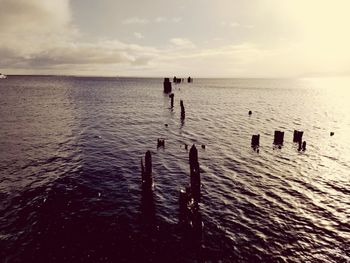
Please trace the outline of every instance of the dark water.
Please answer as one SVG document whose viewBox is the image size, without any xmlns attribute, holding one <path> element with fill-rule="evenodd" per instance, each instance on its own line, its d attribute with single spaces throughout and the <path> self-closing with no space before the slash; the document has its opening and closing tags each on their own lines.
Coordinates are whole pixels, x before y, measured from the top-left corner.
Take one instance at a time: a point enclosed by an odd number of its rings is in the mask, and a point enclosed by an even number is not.
<svg viewBox="0 0 350 263">
<path fill-rule="evenodd" d="M 317 80 L 265 80 L 259 79 L 197 80 L 192 84 L 175 85 L 175 109 L 169 110 L 169 98 L 162 94 L 162 79 L 149 79 L 10 76 L 0 83 L 0 262 L 149 262 L 153 261 L 174 262 L 350 262 L 350 112 L 349 95 L 350 81 L 345 79 Z M 206 144 L 206 150 L 199 147 L 199 160 L 202 172 L 202 199 L 192 227 L 187 215 L 180 211 L 178 203 L 179 191 L 189 183 L 188 153 L 183 144 Z M 153 152 L 154 193 L 143 193 L 140 186 L 140 158 L 148 149 Z M 308 150 L 299 153 L 296 145 L 292 143 L 293 129 L 303 130 Z M 274 129 L 285 130 L 285 143 L 281 150 L 272 147 Z M 260 133 L 260 153 L 250 149 L 250 140 L 253 133 Z M 185 100 L 186 120 L 180 123 L 179 99 Z M 166 149 L 156 149 L 156 138 L 165 138 Z M 253 115 L 248 117 L 248 110 L 253 110 Z"/>
</svg>

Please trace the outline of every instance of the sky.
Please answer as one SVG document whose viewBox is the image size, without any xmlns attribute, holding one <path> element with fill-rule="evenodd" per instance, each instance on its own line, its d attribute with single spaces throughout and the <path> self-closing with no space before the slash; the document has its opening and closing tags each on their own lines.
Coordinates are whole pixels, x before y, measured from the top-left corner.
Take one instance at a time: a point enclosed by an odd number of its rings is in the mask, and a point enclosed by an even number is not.
<svg viewBox="0 0 350 263">
<path fill-rule="evenodd" d="M 0 72 L 7 74 L 41 74 L 119 76 L 138 76 L 161 77 L 165 76 L 222 77 L 279 77 L 350 76 L 350 36 L 348 28 L 350 24 L 350 1 L 346 0 L 155 0 L 142 1 L 138 0 L 0 0 Z"/>
</svg>

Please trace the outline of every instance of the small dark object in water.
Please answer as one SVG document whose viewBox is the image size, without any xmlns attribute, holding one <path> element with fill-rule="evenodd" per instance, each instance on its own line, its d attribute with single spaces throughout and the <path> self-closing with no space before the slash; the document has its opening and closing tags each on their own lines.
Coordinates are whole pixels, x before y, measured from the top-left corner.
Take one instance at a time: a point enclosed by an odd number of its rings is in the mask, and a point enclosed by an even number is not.
<svg viewBox="0 0 350 263">
<path fill-rule="evenodd" d="M 177 77 L 175 75 L 173 78 L 173 83 L 176 83 L 177 81 Z"/>
<path fill-rule="evenodd" d="M 201 145 L 202 149 L 205 149 L 207 147 L 203 144 Z"/>
<path fill-rule="evenodd" d="M 248 113 L 250 115 L 252 115 L 252 111 L 250 109 Z"/>
<path fill-rule="evenodd" d="M 168 124 L 164 124 L 166 128 L 167 126 L 168 128 Z"/>
<path fill-rule="evenodd" d="M 174 106 L 174 95 L 172 92 L 169 96 L 171 100 L 171 108 L 175 107 Z"/>
<path fill-rule="evenodd" d="M 256 135 L 252 135 L 251 144 L 252 147 L 255 148 L 259 147 L 259 145 L 260 135 L 258 134 Z"/>
<path fill-rule="evenodd" d="M 152 177 L 152 161 L 151 152 L 149 151 L 147 151 L 145 155 L 145 166 L 143 165 L 143 161 L 141 157 L 141 172 L 142 182 L 143 186 L 150 187 L 151 187 L 153 182 Z"/>
<path fill-rule="evenodd" d="M 294 130 L 293 138 L 293 142 L 299 143 L 298 142 L 302 141 L 303 133 L 303 131 L 300 131 Z"/>
<path fill-rule="evenodd" d="M 306 142 L 305 140 L 302 144 L 302 150 L 305 151 L 306 149 Z"/>
<path fill-rule="evenodd" d="M 200 200 L 200 172 L 198 158 L 198 152 L 194 144 L 190 149 L 189 153 L 190 173 L 190 179 L 191 193 L 194 200 L 197 204 Z"/>
<path fill-rule="evenodd" d="M 187 83 L 192 83 L 193 81 L 194 80 L 190 77 L 188 77 L 187 81 L 189 82 Z"/>
<path fill-rule="evenodd" d="M 165 146 L 165 140 L 163 139 L 159 139 L 158 137 L 157 142 L 157 148 L 162 147 L 164 148 Z"/>
<path fill-rule="evenodd" d="M 277 145 L 283 145 L 284 137 L 284 132 L 276 130 L 274 133 L 274 144 Z"/>
<path fill-rule="evenodd" d="M 330 136 L 334 136 L 334 132 L 330 132 Z"/>
<path fill-rule="evenodd" d="M 182 120 L 185 119 L 185 108 L 183 102 L 183 100 L 180 100 L 181 114 L 181 118 Z"/>
<path fill-rule="evenodd" d="M 164 85 L 164 93 L 170 93 L 172 89 L 171 83 L 169 79 L 170 78 L 164 78 L 163 87 Z"/>
<path fill-rule="evenodd" d="M 185 144 L 185 149 L 188 150 L 188 146 L 189 145 Z"/>
</svg>

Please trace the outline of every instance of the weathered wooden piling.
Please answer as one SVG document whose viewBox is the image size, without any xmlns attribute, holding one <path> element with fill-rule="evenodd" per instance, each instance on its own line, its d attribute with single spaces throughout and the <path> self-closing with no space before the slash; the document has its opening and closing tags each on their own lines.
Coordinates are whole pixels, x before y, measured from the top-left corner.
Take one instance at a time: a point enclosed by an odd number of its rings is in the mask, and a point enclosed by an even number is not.
<svg viewBox="0 0 350 263">
<path fill-rule="evenodd" d="M 170 81 L 169 78 L 164 78 L 163 87 L 164 85 L 164 93 L 170 93 L 172 89 L 172 86 Z"/>
<path fill-rule="evenodd" d="M 274 133 L 274 144 L 277 145 L 283 145 L 284 137 L 284 132 L 276 130 Z"/>
<path fill-rule="evenodd" d="M 302 142 L 300 139 L 298 142 L 298 151 L 301 151 L 302 149 Z"/>
<path fill-rule="evenodd" d="M 334 136 L 334 132 L 330 132 L 330 136 Z"/>
<path fill-rule="evenodd" d="M 191 193 L 194 201 L 197 203 L 200 201 L 200 174 L 198 158 L 198 152 L 194 144 L 190 149 L 189 153 L 190 173 L 190 181 Z"/>
<path fill-rule="evenodd" d="M 173 78 L 173 83 L 176 83 L 177 81 L 177 77 L 175 75 Z"/>
<path fill-rule="evenodd" d="M 250 115 L 252 115 L 252 111 L 250 109 L 248 113 Z"/>
<path fill-rule="evenodd" d="M 142 185 L 147 187 L 151 187 L 153 183 L 152 174 L 152 159 L 151 152 L 149 151 L 147 151 L 145 155 L 145 166 L 143 165 L 143 161 L 141 157 L 141 169 Z"/>
<path fill-rule="evenodd" d="M 169 96 L 169 97 L 171 100 L 171 108 L 175 107 L 174 106 L 174 95 L 172 92 Z"/>
<path fill-rule="evenodd" d="M 184 120 L 185 118 L 185 108 L 183 102 L 183 100 L 180 100 L 181 114 L 181 119 Z"/>
<path fill-rule="evenodd" d="M 305 151 L 306 149 L 306 141 L 304 141 L 302 145 L 302 150 Z"/>
<path fill-rule="evenodd" d="M 193 81 L 194 80 L 190 77 L 188 77 L 187 81 L 189 82 L 187 83 L 192 83 Z"/>
<path fill-rule="evenodd" d="M 161 147 L 165 147 L 165 140 L 163 139 L 158 138 L 157 141 L 157 148 Z"/>
<path fill-rule="evenodd" d="M 303 133 L 303 131 L 300 131 L 294 130 L 293 138 L 293 142 L 299 143 L 298 142 L 302 141 Z"/>
<path fill-rule="evenodd" d="M 251 144 L 252 147 L 255 148 L 259 147 L 259 145 L 260 135 L 258 134 L 256 135 L 252 135 Z"/>
</svg>

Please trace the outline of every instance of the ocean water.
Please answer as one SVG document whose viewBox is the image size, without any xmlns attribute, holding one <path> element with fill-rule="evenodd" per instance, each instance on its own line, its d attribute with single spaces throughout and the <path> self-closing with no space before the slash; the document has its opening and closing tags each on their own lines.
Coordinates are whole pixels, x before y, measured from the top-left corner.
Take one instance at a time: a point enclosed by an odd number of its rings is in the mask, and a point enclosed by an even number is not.
<svg viewBox="0 0 350 263">
<path fill-rule="evenodd" d="M 168 95 L 163 94 L 162 79 L 35 76 L 10 76 L 0 82 L 0 262 L 288 262 L 350 262 L 350 79 L 195 79 L 194 83 L 174 85 L 175 107 L 171 111 Z M 179 192 L 189 184 L 188 152 L 184 144 L 197 145 L 202 179 L 201 200 L 198 213 L 188 215 L 179 209 Z M 147 150 L 152 151 L 154 188 L 150 194 L 141 190 L 140 160 Z M 298 150 L 292 139 L 294 129 L 303 130 L 307 147 L 305 152 Z M 280 149 L 272 146 L 274 130 L 285 131 L 284 145 Z M 250 142 L 252 134 L 260 134 L 259 153 L 251 149 Z M 181 98 L 184 102 L 187 117 L 181 122 L 179 102 Z M 157 138 L 165 138 L 165 148 L 157 149 Z"/>
</svg>

